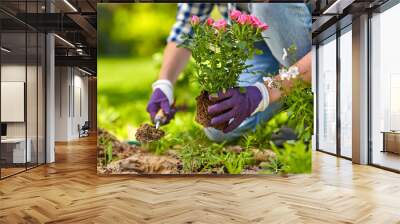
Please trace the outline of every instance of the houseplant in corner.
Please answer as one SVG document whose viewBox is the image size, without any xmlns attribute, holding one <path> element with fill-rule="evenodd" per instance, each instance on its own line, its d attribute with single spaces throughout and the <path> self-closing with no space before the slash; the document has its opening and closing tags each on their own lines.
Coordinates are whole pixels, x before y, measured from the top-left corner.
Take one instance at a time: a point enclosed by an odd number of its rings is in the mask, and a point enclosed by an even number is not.
<svg viewBox="0 0 400 224">
<path fill-rule="evenodd" d="M 255 16 L 243 14 L 236 10 L 230 12 L 231 24 L 229 24 L 224 20 L 215 21 L 209 17 L 205 22 L 201 22 L 197 16 L 193 16 L 191 22 L 193 30 L 193 34 L 184 37 L 184 43 L 180 46 L 190 49 L 196 65 L 196 70 L 194 79 L 199 83 L 202 90 L 200 95 L 196 98 L 197 104 L 196 121 L 206 127 L 210 126 L 211 117 L 206 110 L 212 103 L 209 99 L 209 95 L 213 95 L 220 91 L 225 91 L 230 88 L 237 87 L 237 81 L 240 74 L 253 65 L 248 65 L 244 62 L 255 54 L 262 54 L 261 50 L 255 48 L 255 42 L 262 40 L 261 32 L 269 29 L 267 25 L 263 23 Z M 222 130 L 227 124 L 216 125 L 216 128 Z"/>
</svg>

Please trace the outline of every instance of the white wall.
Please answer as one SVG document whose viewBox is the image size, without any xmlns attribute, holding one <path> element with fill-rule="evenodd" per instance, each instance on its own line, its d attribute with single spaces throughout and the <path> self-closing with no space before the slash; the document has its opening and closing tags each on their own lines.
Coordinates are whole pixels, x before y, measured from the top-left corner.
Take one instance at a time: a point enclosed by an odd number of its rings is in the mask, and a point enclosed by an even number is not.
<svg viewBox="0 0 400 224">
<path fill-rule="evenodd" d="M 56 67 L 56 76 L 55 109 L 55 141 L 70 141 L 79 138 L 78 125 L 83 125 L 88 119 L 88 78 L 81 72 L 78 69 L 70 67 Z"/>
<path fill-rule="evenodd" d="M 77 128 L 78 124 L 83 125 L 85 121 L 88 121 L 88 79 L 85 75 L 85 77 L 81 76 L 82 73 L 79 72 L 79 75 L 76 75 L 77 70 L 75 70 L 74 81 L 73 86 L 74 84 L 74 93 L 73 91 L 74 97 L 73 95 L 74 101 L 73 115 L 72 124 L 72 135 L 78 137 L 79 133 Z"/>
<path fill-rule="evenodd" d="M 55 70 L 55 141 L 68 141 L 69 123 L 68 125 L 69 110 L 68 112 L 69 105 L 68 101 L 69 101 L 68 90 L 70 82 L 69 71 L 68 67 L 56 67 Z"/>
</svg>

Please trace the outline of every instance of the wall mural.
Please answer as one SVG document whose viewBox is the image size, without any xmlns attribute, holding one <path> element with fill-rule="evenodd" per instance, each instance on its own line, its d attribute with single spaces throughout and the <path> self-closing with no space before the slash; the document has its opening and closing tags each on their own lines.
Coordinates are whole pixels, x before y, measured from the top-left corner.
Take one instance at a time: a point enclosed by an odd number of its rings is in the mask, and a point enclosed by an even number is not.
<svg viewBox="0 0 400 224">
<path fill-rule="evenodd" d="M 251 3 L 241 4 L 184 3 L 174 4 L 156 4 L 142 3 L 122 4 L 104 3 L 98 5 L 98 160 L 97 170 L 100 175 L 125 174 L 279 174 L 311 172 L 311 141 L 313 133 L 313 94 L 311 88 L 311 14 L 306 4 Z"/>
</svg>

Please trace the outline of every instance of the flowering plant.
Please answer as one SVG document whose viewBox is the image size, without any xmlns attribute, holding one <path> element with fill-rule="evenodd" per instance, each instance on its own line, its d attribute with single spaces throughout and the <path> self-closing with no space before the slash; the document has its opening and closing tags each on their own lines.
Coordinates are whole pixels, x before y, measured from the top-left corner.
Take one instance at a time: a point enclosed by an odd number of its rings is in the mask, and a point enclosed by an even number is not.
<svg viewBox="0 0 400 224">
<path fill-rule="evenodd" d="M 184 42 L 183 47 L 190 49 L 196 64 L 196 69 L 195 78 L 204 90 L 211 94 L 215 93 L 219 91 L 224 91 L 231 87 L 235 87 L 239 76 L 243 71 L 252 65 L 246 65 L 246 60 L 250 58 L 256 53 L 261 55 L 262 51 L 255 48 L 255 42 L 262 40 L 261 33 L 269 28 L 265 23 L 262 23 L 256 16 L 244 14 L 237 10 L 230 12 L 231 24 L 222 19 L 215 22 L 211 17 L 202 23 L 197 15 L 192 17 L 191 22 L 193 29 L 193 35 L 188 35 L 184 37 Z"/>
</svg>

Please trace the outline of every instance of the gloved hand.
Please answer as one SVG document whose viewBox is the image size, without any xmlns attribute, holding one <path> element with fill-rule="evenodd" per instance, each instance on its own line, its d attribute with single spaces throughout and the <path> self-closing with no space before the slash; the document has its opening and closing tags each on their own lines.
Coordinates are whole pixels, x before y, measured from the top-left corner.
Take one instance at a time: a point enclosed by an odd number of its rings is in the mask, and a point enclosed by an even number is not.
<svg viewBox="0 0 400 224">
<path fill-rule="evenodd" d="M 225 133 L 230 132 L 236 128 L 248 117 L 256 113 L 257 112 L 265 110 L 267 108 L 269 101 L 268 91 L 266 87 L 263 83 L 257 83 L 253 86 L 243 87 L 245 90 L 241 92 L 240 88 L 234 88 L 228 89 L 224 94 L 221 90 L 216 97 L 211 95 L 209 96 L 209 100 L 216 103 L 208 107 L 208 113 L 213 117 L 211 121 L 211 127 L 223 123 L 230 122 L 228 126 L 222 131 Z"/>
<path fill-rule="evenodd" d="M 162 109 L 166 117 L 165 122 L 161 123 L 163 124 L 161 125 L 169 123 L 170 120 L 174 117 L 176 110 L 171 106 L 173 103 L 173 88 L 172 83 L 168 80 L 159 80 L 155 82 L 152 84 L 153 92 L 147 106 L 147 111 L 150 115 L 152 121 L 154 122 L 154 119 L 159 109 Z"/>
</svg>

